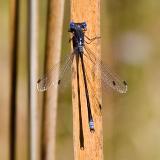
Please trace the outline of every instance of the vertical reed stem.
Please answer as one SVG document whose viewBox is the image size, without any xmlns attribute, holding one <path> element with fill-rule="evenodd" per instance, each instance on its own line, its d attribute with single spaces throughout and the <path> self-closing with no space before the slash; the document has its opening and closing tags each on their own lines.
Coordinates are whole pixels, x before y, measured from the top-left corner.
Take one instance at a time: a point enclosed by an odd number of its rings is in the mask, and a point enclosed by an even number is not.
<svg viewBox="0 0 160 160">
<path fill-rule="evenodd" d="M 80 147 L 80 135 L 79 116 L 79 112 L 77 88 L 77 80 L 75 77 L 77 71 L 76 66 L 76 61 L 74 61 L 73 64 L 73 78 L 72 82 L 73 88 L 73 122 L 73 129 L 74 151 L 74 159 L 77 160 L 85 159 L 88 160 L 102 160 L 103 158 L 103 143 L 102 122 L 102 117 L 100 113 L 99 115 L 100 112 L 99 104 L 97 103 L 95 98 L 90 98 L 91 104 L 91 108 L 93 116 L 93 118 L 95 126 L 95 132 L 91 133 L 89 129 L 88 119 L 87 108 L 87 104 L 85 94 L 85 90 L 84 83 L 82 75 L 82 70 L 79 69 L 80 75 L 79 77 L 80 81 L 80 88 L 81 92 L 80 97 L 81 103 L 82 117 L 83 133 L 84 149 L 83 151 Z M 86 35 L 91 38 L 95 37 L 100 35 L 100 0 L 71 0 L 71 20 L 75 22 L 81 22 L 86 21 L 87 23 L 87 28 Z M 100 103 L 101 101 L 101 86 L 99 86 L 100 83 L 97 78 L 100 74 L 97 70 L 95 74 L 96 75 L 93 79 L 86 66 L 86 73 L 88 74 L 88 78 L 90 79 L 91 86 L 94 86 L 94 91 L 89 91 L 91 92 L 89 93 L 94 92 Z M 99 57 L 101 56 L 100 47 L 100 43 L 98 43 L 94 46 L 95 45 L 90 45 L 90 49 L 95 52 L 96 56 Z M 89 64 L 91 68 L 93 67 L 88 60 L 88 64 Z M 97 109 L 99 112 L 96 112 Z M 87 58 L 86 61 L 87 63 Z"/>
<path fill-rule="evenodd" d="M 46 73 L 56 62 L 60 61 L 61 45 L 62 36 L 63 20 L 64 4 L 64 0 L 49 0 L 48 5 L 48 19 L 47 24 L 48 22 L 47 33 L 46 56 L 46 67 L 45 65 Z M 44 108 L 44 113 L 43 135 L 44 139 L 43 140 L 42 159 L 45 160 L 54 160 L 55 158 L 55 146 L 56 126 L 56 122 L 57 104 L 58 88 L 52 88 L 47 91 L 45 95 Z M 58 74 L 58 72 L 54 74 Z"/>
<path fill-rule="evenodd" d="M 18 49 L 19 25 L 19 0 L 15 0 L 11 1 L 11 12 L 10 17 L 12 17 L 11 20 L 11 35 L 10 42 L 11 48 L 10 46 L 11 60 L 11 82 L 10 80 L 11 86 L 11 90 L 10 95 L 11 93 L 10 100 L 10 160 L 15 160 L 16 158 L 16 126 L 17 108 L 16 100 L 17 90 L 17 77 L 18 59 Z"/>
<path fill-rule="evenodd" d="M 29 3 L 29 11 L 28 9 L 29 15 L 29 58 L 29 98 L 30 114 L 29 112 L 30 118 L 30 160 L 40 160 L 40 120 L 41 110 L 39 106 L 38 105 L 38 97 L 36 88 L 36 84 L 38 71 L 38 61 L 37 63 L 38 57 L 38 2 L 40 1 L 36 0 L 30 0 Z"/>
</svg>

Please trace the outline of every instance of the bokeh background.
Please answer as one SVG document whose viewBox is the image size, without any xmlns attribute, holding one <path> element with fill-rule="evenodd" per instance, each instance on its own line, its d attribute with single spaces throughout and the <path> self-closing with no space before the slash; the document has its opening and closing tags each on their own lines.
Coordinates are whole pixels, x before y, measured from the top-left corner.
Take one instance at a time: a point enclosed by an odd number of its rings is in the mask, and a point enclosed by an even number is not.
<svg viewBox="0 0 160 160">
<path fill-rule="evenodd" d="M 160 74 L 159 70 L 160 66 L 160 21 L 159 17 L 160 9 L 160 0 L 137 0 L 133 1 L 127 0 L 101 0 L 102 4 L 101 11 L 101 26 L 102 48 L 102 56 L 104 61 L 111 66 L 111 68 L 128 82 L 128 90 L 127 94 L 123 95 L 118 94 L 108 89 L 108 91 L 103 93 L 103 113 L 104 147 L 104 160 L 160 160 L 160 154 L 159 150 L 160 146 Z M 27 0 L 20 0 L 20 27 L 18 57 L 18 81 L 17 104 L 17 124 L 16 154 L 17 160 L 28 160 L 29 147 L 28 132 L 28 114 L 29 110 L 28 101 L 28 81 L 27 60 L 28 56 L 27 45 Z M 9 4 L 10 0 L 0 0 L 0 160 L 9 160 L 9 101 L 9 69 L 10 65 L 9 44 Z M 56 156 L 57 160 L 73 159 L 72 120 L 71 88 L 70 90 L 59 94 L 58 113 L 57 121 Z M 45 36 L 47 8 L 47 1 L 39 0 L 39 27 L 40 25 L 39 34 L 40 34 L 39 41 L 39 76 L 43 73 L 44 54 L 45 46 Z M 70 1 L 66 0 L 65 5 L 65 13 L 63 33 L 62 56 L 70 52 L 70 46 L 68 42 L 69 36 L 67 31 L 70 18 Z"/>
</svg>

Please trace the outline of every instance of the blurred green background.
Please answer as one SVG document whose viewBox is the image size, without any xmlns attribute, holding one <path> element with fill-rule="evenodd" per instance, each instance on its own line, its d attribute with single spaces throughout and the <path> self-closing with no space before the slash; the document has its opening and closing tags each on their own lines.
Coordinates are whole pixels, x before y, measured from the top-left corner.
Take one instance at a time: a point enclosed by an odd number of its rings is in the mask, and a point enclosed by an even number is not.
<svg viewBox="0 0 160 160">
<path fill-rule="evenodd" d="M 111 68 L 128 82 L 128 92 L 124 95 L 120 95 L 110 90 L 103 94 L 103 117 L 104 139 L 104 160 L 160 160 L 160 154 L 159 150 L 160 146 L 160 74 L 159 70 L 160 66 L 160 21 L 159 17 L 160 9 L 160 0 L 101 0 L 101 26 L 102 48 L 102 56 L 104 61 L 111 66 Z M 28 103 L 27 82 L 28 78 L 27 67 L 27 59 L 28 55 L 27 50 L 27 0 L 20 0 L 20 37 L 18 73 L 18 90 L 17 101 L 18 111 L 17 122 L 18 126 L 17 131 L 17 145 L 16 154 L 17 160 L 27 160 L 28 158 Z M 0 88 L 0 160 L 8 160 L 9 134 L 9 103 L 8 94 L 9 86 L 7 85 L 9 80 L 9 22 L 9 0 L 0 0 Z M 60 93 L 59 98 L 56 146 L 56 160 L 73 159 L 72 122 L 72 114 L 71 93 L 71 92 Z M 39 23 L 40 28 L 39 31 L 40 36 L 39 39 L 40 48 L 39 57 L 39 76 L 43 73 L 45 38 L 46 20 L 47 6 L 46 1 L 39 0 L 39 12 L 40 16 Z M 67 31 L 70 18 L 69 0 L 66 0 L 65 7 L 65 14 L 63 32 L 62 56 L 70 52 L 70 46 L 68 43 L 69 35 Z"/>
</svg>

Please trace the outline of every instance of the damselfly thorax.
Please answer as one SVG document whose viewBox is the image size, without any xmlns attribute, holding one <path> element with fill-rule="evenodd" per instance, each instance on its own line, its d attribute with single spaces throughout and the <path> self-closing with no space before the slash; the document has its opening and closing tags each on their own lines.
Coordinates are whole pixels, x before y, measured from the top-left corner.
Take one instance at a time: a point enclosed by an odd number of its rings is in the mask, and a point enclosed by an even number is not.
<svg viewBox="0 0 160 160">
<path fill-rule="evenodd" d="M 71 39 L 73 44 L 73 48 L 75 52 L 79 53 L 83 53 L 84 51 L 84 41 L 85 43 L 84 38 L 86 29 L 86 25 L 85 22 L 81 23 L 77 23 L 71 22 L 70 25 L 69 33 L 70 31 L 73 35 L 73 37 Z"/>
</svg>

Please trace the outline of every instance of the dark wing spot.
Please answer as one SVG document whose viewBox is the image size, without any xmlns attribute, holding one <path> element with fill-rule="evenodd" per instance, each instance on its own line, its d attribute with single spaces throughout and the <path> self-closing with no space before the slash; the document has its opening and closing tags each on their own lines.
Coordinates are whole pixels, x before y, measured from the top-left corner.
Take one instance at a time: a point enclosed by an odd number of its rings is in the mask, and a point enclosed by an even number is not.
<svg viewBox="0 0 160 160">
<path fill-rule="evenodd" d="M 115 81 L 112 81 L 113 85 L 115 86 L 116 85 Z"/>
<path fill-rule="evenodd" d="M 36 82 L 38 83 L 42 80 L 40 79 Z"/>
<path fill-rule="evenodd" d="M 58 80 L 58 85 L 60 85 L 61 81 L 62 80 Z"/>
<path fill-rule="evenodd" d="M 127 86 L 127 82 L 125 81 L 123 81 L 124 85 Z"/>
</svg>

